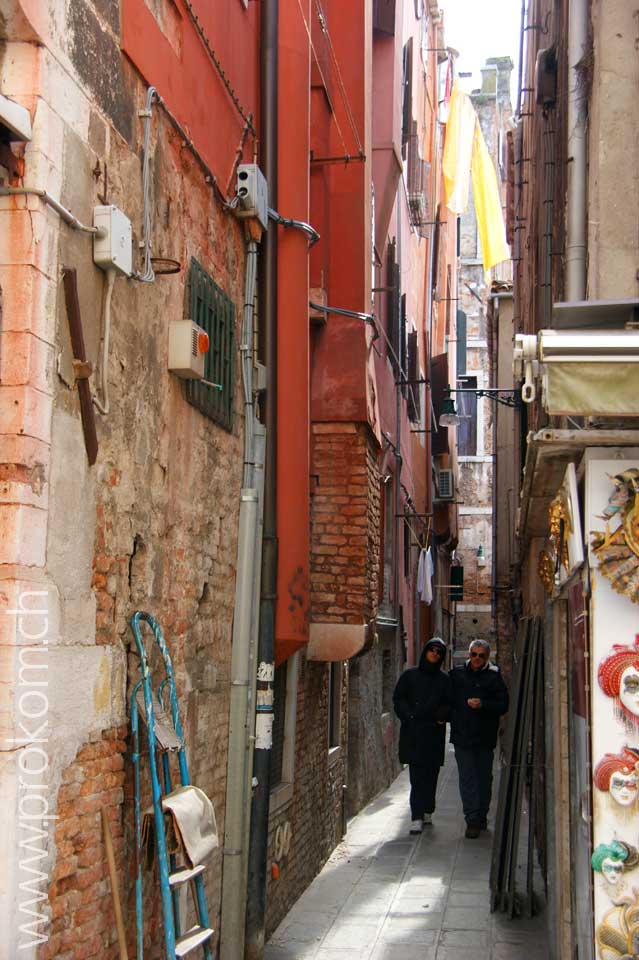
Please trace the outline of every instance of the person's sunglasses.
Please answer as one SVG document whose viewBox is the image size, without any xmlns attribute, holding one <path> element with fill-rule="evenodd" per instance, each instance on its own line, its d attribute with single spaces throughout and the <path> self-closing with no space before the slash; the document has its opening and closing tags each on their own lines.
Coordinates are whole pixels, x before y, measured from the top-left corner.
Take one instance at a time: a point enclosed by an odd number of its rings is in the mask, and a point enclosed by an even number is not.
<svg viewBox="0 0 639 960">
<path fill-rule="evenodd" d="M 485 660 L 487 658 L 487 654 L 482 652 L 474 652 L 470 651 L 470 657 L 473 658 L 477 658 Z"/>
</svg>

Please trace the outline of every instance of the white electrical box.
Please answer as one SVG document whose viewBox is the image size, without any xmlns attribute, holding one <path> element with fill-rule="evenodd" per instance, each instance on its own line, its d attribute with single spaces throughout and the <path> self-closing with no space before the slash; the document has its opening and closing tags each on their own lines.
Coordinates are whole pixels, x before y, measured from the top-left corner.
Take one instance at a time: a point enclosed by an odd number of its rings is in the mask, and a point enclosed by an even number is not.
<svg viewBox="0 0 639 960">
<path fill-rule="evenodd" d="M 265 178 L 257 164 L 240 164 L 237 171 L 236 195 L 240 201 L 235 211 L 236 215 L 240 218 L 256 218 L 264 229 L 268 229 L 268 186 Z"/>
<path fill-rule="evenodd" d="M 114 269 L 125 276 L 130 277 L 132 273 L 132 231 L 131 222 L 121 210 L 113 205 L 103 205 L 94 207 L 93 225 L 103 232 L 99 235 L 94 235 L 93 255 L 95 264 L 104 270 Z"/>
<path fill-rule="evenodd" d="M 209 338 L 207 333 L 190 319 L 172 321 L 169 325 L 169 348 L 168 367 L 169 371 L 184 379 L 203 379 L 205 370 L 205 360 L 209 347 Z"/>
</svg>

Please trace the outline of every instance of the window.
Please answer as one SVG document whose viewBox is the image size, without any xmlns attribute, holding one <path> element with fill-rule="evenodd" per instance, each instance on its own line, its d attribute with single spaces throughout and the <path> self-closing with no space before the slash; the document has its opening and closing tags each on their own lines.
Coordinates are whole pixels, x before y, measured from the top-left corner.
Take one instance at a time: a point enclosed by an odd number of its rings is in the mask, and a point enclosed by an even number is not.
<svg viewBox="0 0 639 960">
<path fill-rule="evenodd" d="M 396 241 L 392 240 L 388 245 L 386 263 L 386 285 L 388 289 L 386 305 L 386 333 L 392 349 L 390 356 L 391 363 L 396 374 L 398 373 L 396 357 L 400 358 L 400 270 L 396 258 Z"/>
<path fill-rule="evenodd" d="M 270 763 L 270 786 L 275 795 L 271 800 L 271 810 L 290 800 L 292 796 L 294 773 L 296 719 L 297 709 L 297 693 L 300 655 L 296 654 L 275 669 L 274 682 L 274 710 L 272 744 Z"/>
<path fill-rule="evenodd" d="M 456 334 L 457 376 L 458 379 L 466 373 L 467 361 L 467 314 L 462 310 L 458 308 L 456 319 Z"/>
<path fill-rule="evenodd" d="M 392 598 L 393 562 L 393 545 L 394 525 L 393 521 L 394 509 L 394 502 L 393 479 L 391 474 L 387 474 L 382 483 L 382 498 L 384 514 L 382 553 L 383 568 L 382 587 L 382 605 L 387 611 L 391 608 Z"/>
<path fill-rule="evenodd" d="M 411 37 L 404 46 L 403 57 L 403 111 L 402 134 L 402 155 L 406 157 L 405 147 L 409 140 L 411 132 L 412 110 L 412 87 L 413 65 L 413 41 Z"/>
<path fill-rule="evenodd" d="M 477 396 L 473 393 L 458 393 L 456 395 L 457 410 L 460 420 L 457 431 L 458 456 L 477 456 Z M 477 377 L 463 377 L 458 379 L 457 384 L 460 389 L 477 389 Z"/>
<path fill-rule="evenodd" d="M 434 456 L 449 452 L 448 427 L 439 425 L 439 418 L 441 414 L 446 388 L 449 384 L 448 363 L 448 354 L 444 353 L 432 358 L 431 363 L 431 396 L 432 410 L 434 422 L 432 426 L 434 432 L 431 435 L 431 451 Z"/>
<path fill-rule="evenodd" d="M 330 662 L 329 666 L 328 713 L 328 743 L 329 751 L 338 748 L 341 742 L 341 716 L 342 682 L 343 670 L 341 662 Z"/>
<path fill-rule="evenodd" d="M 407 299 L 406 294 L 402 294 L 400 301 L 400 320 L 398 350 L 398 354 L 400 365 L 401 392 L 405 398 L 407 394 L 407 386 L 406 382 L 407 376 L 407 345 L 406 341 L 407 325 Z"/>
<path fill-rule="evenodd" d="M 236 321 L 234 304 L 224 293 L 196 260 L 192 258 L 189 275 L 190 318 L 207 332 L 211 346 L 206 356 L 204 379 L 217 386 L 210 386 L 195 380 L 186 381 L 186 399 L 206 416 L 230 432 L 233 426 L 233 407 L 235 380 L 235 333 Z"/>
<path fill-rule="evenodd" d="M 413 422 L 420 422 L 421 418 L 421 384 L 417 382 L 420 378 L 419 373 L 418 340 L 418 335 L 416 331 L 413 331 L 408 334 L 407 343 L 407 351 L 408 355 L 407 364 L 408 389 L 407 404 L 407 408 L 409 419 Z"/>
<path fill-rule="evenodd" d="M 410 577 L 411 571 L 411 530 L 409 521 L 407 517 L 405 517 L 403 527 L 403 550 L 404 572 L 404 576 L 407 581 Z"/>
</svg>

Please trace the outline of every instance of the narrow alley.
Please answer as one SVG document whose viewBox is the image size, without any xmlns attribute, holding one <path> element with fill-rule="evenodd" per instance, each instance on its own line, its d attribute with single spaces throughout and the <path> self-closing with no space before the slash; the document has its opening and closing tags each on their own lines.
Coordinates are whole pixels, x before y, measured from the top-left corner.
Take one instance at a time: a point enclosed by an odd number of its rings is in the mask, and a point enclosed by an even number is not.
<svg viewBox="0 0 639 960">
<path fill-rule="evenodd" d="M 0 878 L 0 960 L 639 960 L 639 164 L 639 0 L 0 0 Z"/>
<path fill-rule="evenodd" d="M 439 782 L 437 807 L 432 827 L 425 827 L 421 837 L 409 836 L 408 769 L 349 822 L 347 833 L 322 870 L 275 931 L 265 950 L 265 960 L 420 960 L 516 960 L 548 960 L 544 911 L 531 918 L 521 917 L 511 920 L 490 911 L 489 881 L 495 801 L 487 830 L 476 840 L 465 840 L 454 753 L 450 745 Z M 541 879 L 536 882 L 536 894 L 542 895 Z"/>
</svg>

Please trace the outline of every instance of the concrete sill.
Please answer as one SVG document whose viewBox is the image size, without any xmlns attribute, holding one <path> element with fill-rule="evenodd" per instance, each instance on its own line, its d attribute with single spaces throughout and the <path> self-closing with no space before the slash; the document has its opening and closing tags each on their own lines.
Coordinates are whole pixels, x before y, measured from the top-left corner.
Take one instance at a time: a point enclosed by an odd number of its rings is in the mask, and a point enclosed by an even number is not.
<svg viewBox="0 0 639 960">
<path fill-rule="evenodd" d="M 270 793 L 269 816 L 281 809 L 292 801 L 294 784 L 291 782 L 278 784 Z"/>
</svg>

